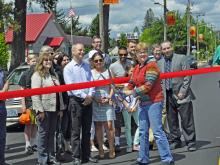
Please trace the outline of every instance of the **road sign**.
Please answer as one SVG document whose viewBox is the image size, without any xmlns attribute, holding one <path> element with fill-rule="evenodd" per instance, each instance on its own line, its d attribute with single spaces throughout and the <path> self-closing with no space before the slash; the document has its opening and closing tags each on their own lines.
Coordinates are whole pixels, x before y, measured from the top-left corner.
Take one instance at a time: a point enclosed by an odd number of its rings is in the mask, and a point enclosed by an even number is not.
<svg viewBox="0 0 220 165">
<path fill-rule="evenodd" d="M 118 4 L 119 2 L 119 0 L 103 0 L 103 3 L 106 4 Z"/>
</svg>

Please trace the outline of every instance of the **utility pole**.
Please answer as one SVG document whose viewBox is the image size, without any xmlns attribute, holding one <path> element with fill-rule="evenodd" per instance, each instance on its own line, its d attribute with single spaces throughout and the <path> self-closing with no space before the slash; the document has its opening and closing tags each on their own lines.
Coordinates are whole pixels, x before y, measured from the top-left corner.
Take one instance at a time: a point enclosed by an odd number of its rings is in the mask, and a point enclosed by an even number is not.
<svg viewBox="0 0 220 165">
<path fill-rule="evenodd" d="M 105 53 L 108 53 L 108 42 L 109 36 L 108 32 L 109 26 L 109 5 L 103 4 L 103 0 L 99 0 L 99 23 L 100 37 L 102 42 L 102 46 L 101 50 Z"/>
<path fill-rule="evenodd" d="M 168 40 L 167 39 L 167 22 L 166 18 L 167 8 L 167 2 L 168 1 L 164 0 L 164 41 Z"/>
<path fill-rule="evenodd" d="M 190 44 L 191 46 L 190 39 L 190 10 L 191 4 L 190 0 L 188 0 L 187 9 L 186 13 L 187 11 L 187 55 L 190 55 Z"/>
</svg>

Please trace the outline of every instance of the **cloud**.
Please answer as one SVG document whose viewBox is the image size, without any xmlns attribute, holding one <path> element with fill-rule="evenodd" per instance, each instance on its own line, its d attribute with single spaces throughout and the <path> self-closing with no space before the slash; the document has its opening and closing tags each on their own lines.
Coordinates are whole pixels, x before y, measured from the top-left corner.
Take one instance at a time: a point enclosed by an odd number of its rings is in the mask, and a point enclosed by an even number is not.
<svg viewBox="0 0 220 165">
<path fill-rule="evenodd" d="M 112 5 L 110 6 L 110 10 L 109 23 L 111 31 L 111 36 L 115 37 L 117 33 L 124 32 L 129 32 L 133 31 L 133 30 L 136 25 L 141 30 L 146 12 L 150 8 L 152 9 L 156 17 L 163 17 L 163 5 L 164 0 L 120 0 L 120 4 Z M 215 28 L 220 30 L 220 23 L 219 19 L 220 15 L 219 11 L 220 7 L 220 0 L 191 0 L 192 3 L 191 10 L 192 13 L 205 13 L 205 16 L 199 18 L 204 20 L 207 22 L 215 25 Z M 79 20 L 82 25 L 86 26 L 90 25 L 95 16 L 99 13 L 99 0 L 72 0 L 72 6 L 78 16 L 79 14 Z M 170 10 L 178 10 L 181 14 L 185 13 L 188 0 L 167 0 L 167 8 Z M 67 15 L 69 9 L 71 0 L 59 0 L 58 7 L 59 9 L 63 9 Z M 162 5 L 155 5 L 154 2 L 158 2 Z M 6 2 L 13 0 L 5 0 Z M 37 9 L 38 7 L 33 6 Z"/>
</svg>

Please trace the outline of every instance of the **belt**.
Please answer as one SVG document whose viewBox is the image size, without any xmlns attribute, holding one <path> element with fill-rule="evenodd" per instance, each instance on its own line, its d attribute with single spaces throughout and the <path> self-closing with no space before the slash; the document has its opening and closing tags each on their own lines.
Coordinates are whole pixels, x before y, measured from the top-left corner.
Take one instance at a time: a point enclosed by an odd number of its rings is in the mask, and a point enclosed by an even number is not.
<svg viewBox="0 0 220 165">
<path fill-rule="evenodd" d="M 85 99 L 80 97 L 74 96 L 69 96 L 71 100 L 72 99 L 73 99 L 78 102 L 84 102 Z"/>
</svg>

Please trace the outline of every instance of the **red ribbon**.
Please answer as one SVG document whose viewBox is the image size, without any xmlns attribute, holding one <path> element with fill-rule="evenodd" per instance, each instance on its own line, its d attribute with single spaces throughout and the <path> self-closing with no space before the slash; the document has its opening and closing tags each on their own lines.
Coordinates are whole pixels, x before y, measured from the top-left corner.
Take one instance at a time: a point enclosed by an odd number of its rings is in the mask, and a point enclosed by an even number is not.
<svg viewBox="0 0 220 165">
<path fill-rule="evenodd" d="M 103 86 L 111 84 L 113 82 L 110 80 L 97 80 L 99 81 L 86 82 L 74 84 L 70 84 L 57 86 L 45 87 L 41 88 L 37 88 L 22 90 L 10 91 L 1 93 L 0 96 L 0 100 L 5 100 L 11 98 L 22 97 L 26 97 L 34 95 L 48 94 L 51 93 L 61 92 L 73 90 L 88 88 L 92 87 Z M 205 74 L 213 72 L 220 72 L 220 67 L 213 67 L 209 68 L 204 68 L 193 70 L 188 70 L 176 72 L 165 73 L 161 73 L 160 78 L 162 79 L 179 77 L 196 75 L 201 74 Z M 113 80 L 115 84 L 119 84 L 128 82 L 129 78 L 130 77 L 123 77 L 121 78 L 117 78 L 113 79 Z"/>
</svg>

